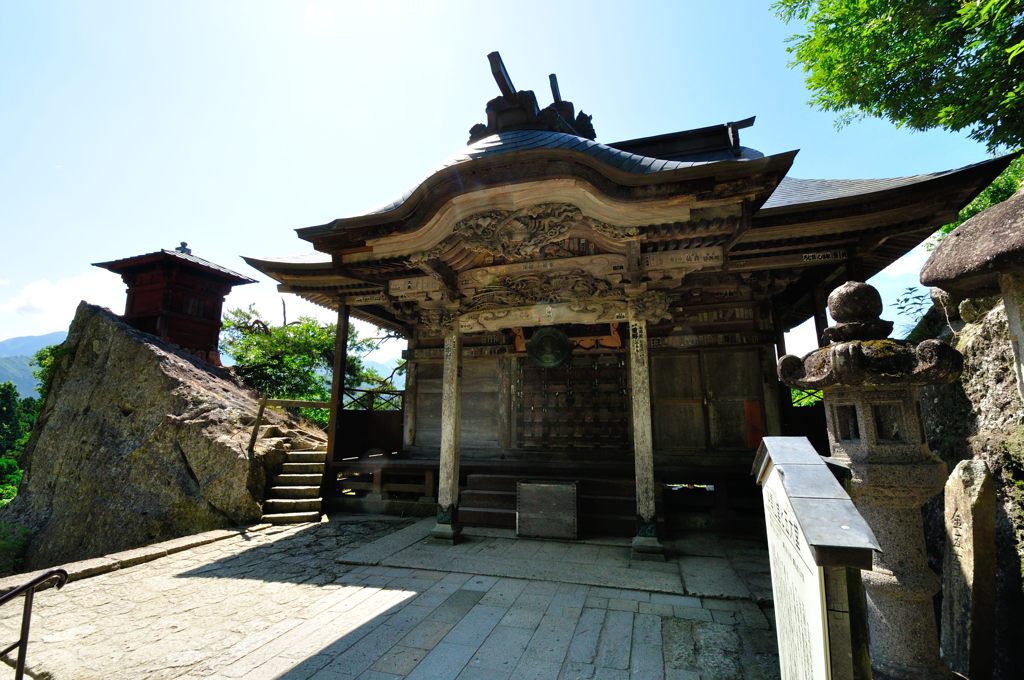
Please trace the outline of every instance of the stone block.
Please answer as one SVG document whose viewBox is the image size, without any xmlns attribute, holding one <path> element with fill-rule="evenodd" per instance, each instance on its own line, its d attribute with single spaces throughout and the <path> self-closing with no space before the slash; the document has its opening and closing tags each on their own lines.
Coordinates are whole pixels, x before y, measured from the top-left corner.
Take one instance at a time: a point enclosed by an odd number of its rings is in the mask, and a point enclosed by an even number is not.
<svg viewBox="0 0 1024 680">
<path fill-rule="evenodd" d="M 945 486 L 945 505 L 944 516 L 947 541 L 943 565 L 942 583 L 943 595 L 941 622 L 941 653 L 951 669 L 973 678 L 989 677 L 992 673 L 995 593 L 995 526 L 996 498 L 992 477 L 983 461 L 968 460 L 958 463 Z"/>
</svg>

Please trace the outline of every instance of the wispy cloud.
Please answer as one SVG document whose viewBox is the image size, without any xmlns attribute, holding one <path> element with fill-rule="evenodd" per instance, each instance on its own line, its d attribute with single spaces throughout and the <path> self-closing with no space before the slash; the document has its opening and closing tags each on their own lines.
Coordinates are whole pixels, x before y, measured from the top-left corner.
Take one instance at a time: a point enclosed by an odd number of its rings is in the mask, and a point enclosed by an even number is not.
<svg viewBox="0 0 1024 680">
<path fill-rule="evenodd" d="M 0 339 L 28 335 L 36 335 L 66 329 L 69 325 L 81 300 L 109 308 L 118 313 L 123 313 L 125 298 L 125 287 L 119 277 L 106 271 L 87 271 L 62 279 L 37 279 L 26 284 L 4 296 L 0 296 Z"/>
</svg>

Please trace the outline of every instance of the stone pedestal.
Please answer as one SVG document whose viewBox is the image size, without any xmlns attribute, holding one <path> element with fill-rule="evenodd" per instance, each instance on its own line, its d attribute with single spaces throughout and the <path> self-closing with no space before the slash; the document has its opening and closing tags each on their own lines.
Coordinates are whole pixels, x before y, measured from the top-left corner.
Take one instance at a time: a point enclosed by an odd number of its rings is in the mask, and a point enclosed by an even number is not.
<svg viewBox="0 0 1024 680">
<path fill-rule="evenodd" d="M 874 556 L 873 570 L 861 572 L 867 600 L 872 666 L 876 678 L 937 678 L 952 676 L 939 658 L 938 632 L 931 600 L 940 588 L 939 578 L 927 565 L 921 508 L 928 499 L 943 489 L 947 467 L 926 446 L 918 402 L 918 385 L 951 381 L 959 375 L 963 358 L 949 346 L 932 339 L 917 345 L 886 339 L 893 324 L 880 320 L 881 301 L 876 290 L 862 283 L 846 283 L 829 295 L 829 310 L 838 323 L 824 332 L 830 344 L 802 358 L 788 355 L 779 360 L 780 379 L 789 386 L 823 390 L 832 457 L 851 469 L 850 496 L 878 539 L 882 551 Z"/>
</svg>

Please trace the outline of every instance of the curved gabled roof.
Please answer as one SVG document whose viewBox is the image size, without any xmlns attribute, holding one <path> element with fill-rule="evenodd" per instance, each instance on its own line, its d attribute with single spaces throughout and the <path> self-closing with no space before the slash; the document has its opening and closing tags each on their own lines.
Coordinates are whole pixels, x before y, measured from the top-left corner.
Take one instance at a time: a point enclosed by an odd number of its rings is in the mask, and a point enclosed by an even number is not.
<svg viewBox="0 0 1024 680">
<path fill-rule="evenodd" d="M 313 242 L 340 237 L 343 232 L 372 227 L 375 236 L 415 228 L 414 224 L 429 218 L 444 202 L 455 196 L 492 186 L 515 184 L 570 176 L 591 184 L 607 195 L 627 200 L 648 200 L 661 197 L 647 188 L 704 177 L 738 177 L 760 172 L 768 174 L 770 187 L 758 191 L 763 201 L 792 164 L 796 151 L 766 157 L 753 150 L 744 153 L 742 147 L 729 160 L 670 160 L 640 155 L 571 134 L 541 130 L 511 130 L 488 136 L 462 149 L 451 157 L 414 188 L 395 201 L 363 215 L 337 219 L 326 224 L 296 230 L 300 237 Z M 665 187 L 664 196 L 675 195 L 678 191 Z"/>
<path fill-rule="evenodd" d="M 626 173 L 639 176 L 691 167 L 718 161 L 672 161 L 639 155 L 581 137 L 565 133 L 541 130 L 512 130 L 491 135 L 461 149 L 438 167 L 425 179 L 451 167 L 515 152 L 538 150 L 559 150 L 579 153 L 601 162 L 605 166 Z M 380 214 L 394 210 L 402 205 L 416 192 L 417 186 L 394 201 L 366 214 Z"/>
</svg>

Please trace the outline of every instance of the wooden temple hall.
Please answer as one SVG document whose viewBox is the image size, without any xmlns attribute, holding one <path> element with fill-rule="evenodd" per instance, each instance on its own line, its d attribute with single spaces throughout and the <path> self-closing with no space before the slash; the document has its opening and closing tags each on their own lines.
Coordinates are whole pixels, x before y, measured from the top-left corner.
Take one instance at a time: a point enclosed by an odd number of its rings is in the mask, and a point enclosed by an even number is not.
<svg viewBox="0 0 1024 680">
<path fill-rule="evenodd" d="M 550 76 L 552 102 L 542 109 L 534 92 L 515 89 L 497 53 L 488 56 L 500 94 L 486 104 L 486 122 L 471 127 L 468 145 L 400 199 L 376 211 L 297 230 L 316 252 L 292 258 L 245 260 L 280 283 L 280 289 L 337 311 L 341 350 L 350 315 L 397 332 L 408 339 L 406 387 L 401 414 L 338 412 L 343 388 L 334 386 L 327 494 L 362 474 L 361 489 L 437 504 L 436 536 L 455 538 L 461 525 L 515 526 L 519 481 L 551 482 L 539 496 L 539 525 L 553 532 L 632 535 L 637 551 L 657 552 L 682 510 L 716 523 L 760 512 L 760 495 L 750 474 L 754 452 L 763 435 L 793 434 L 789 392 L 776 380 L 776 358 L 783 353 L 783 333 L 813 316 L 822 330 L 827 293 L 846 280 L 867 280 L 946 223 L 1004 168 L 1006 158 L 927 175 L 874 180 L 817 180 L 787 178 L 796 151 L 766 155 L 740 143 L 754 119 L 616 142 L 598 143 L 590 117 L 562 98 L 554 75 Z"/>
</svg>

